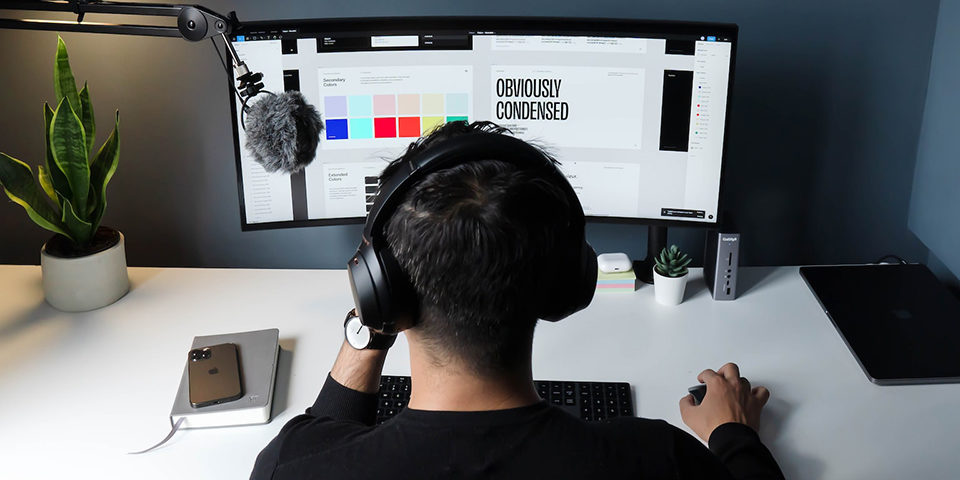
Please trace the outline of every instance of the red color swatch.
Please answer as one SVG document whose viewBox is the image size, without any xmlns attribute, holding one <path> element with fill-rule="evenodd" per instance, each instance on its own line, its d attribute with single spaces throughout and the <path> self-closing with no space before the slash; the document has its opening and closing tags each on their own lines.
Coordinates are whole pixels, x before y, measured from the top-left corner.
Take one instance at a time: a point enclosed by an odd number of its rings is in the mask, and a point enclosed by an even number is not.
<svg viewBox="0 0 960 480">
<path fill-rule="evenodd" d="M 397 132 L 396 127 L 397 123 L 395 117 L 388 117 L 384 118 L 374 118 L 374 134 L 375 138 L 390 138 L 397 137 Z"/>
<path fill-rule="evenodd" d="M 401 117 L 398 119 L 399 123 L 399 137 L 419 137 L 421 132 L 420 125 L 420 117 Z"/>
</svg>

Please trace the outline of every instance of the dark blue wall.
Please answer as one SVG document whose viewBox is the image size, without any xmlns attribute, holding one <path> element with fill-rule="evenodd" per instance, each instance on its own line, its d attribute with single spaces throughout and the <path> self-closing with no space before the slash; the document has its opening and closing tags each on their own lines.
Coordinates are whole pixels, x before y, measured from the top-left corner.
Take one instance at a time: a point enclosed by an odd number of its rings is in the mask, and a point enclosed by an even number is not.
<svg viewBox="0 0 960 480">
<path fill-rule="evenodd" d="M 907 214 L 939 2 L 935 0 L 899 1 L 815 1 L 795 2 L 708 0 L 678 2 L 599 0 L 588 2 L 561 0 L 463 2 L 409 1 L 200 1 L 218 12 L 236 9 L 242 19 L 311 18 L 329 16 L 491 15 L 534 15 L 672 19 L 735 22 L 741 26 L 730 136 L 725 203 L 735 213 L 745 237 L 744 263 L 768 265 L 870 261 L 893 252 L 912 260 L 926 260 L 928 251 L 907 229 Z M 78 79 L 90 81 L 96 110 L 102 118 L 118 107 L 122 117 L 122 159 L 112 187 L 105 222 L 125 231 L 130 265 L 264 267 L 340 267 L 357 245 L 358 225 L 241 233 L 225 76 L 210 44 L 190 44 L 180 40 L 65 34 Z M 56 36 L 51 32 L 0 32 L 0 63 L 4 71 L 0 96 L 0 150 L 35 164 L 42 157 L 42 102 L 52 98 L 51 68 Z M 48 234 L 31 224 L 18 206 L 0 204 L 0 263 L 37 263 L 38 249 Z M 645 250 L 644 226 L 591 225 L 588 236 L 599 251 L 624 251 L 637 257 Z M 700 257 L 702 233 L 695 229 L 673 229 L 669 238 Z"/>
<path fill-rule="evenodd" d="M 932 252 L 928 263 L 936 273 L 957 287 L 956 275 L 960 275 L 960 157 L 960 146 L 957 142 L 959 128 L 957 113 L 960 109 L 960 57 L 957 53 L 960 42 L 955 35 L 960 29 L 960 0 L 942 0 L 930 71 L 930 76 L 922 127 L 919 142 L 908 226 Z"/>
</svg>

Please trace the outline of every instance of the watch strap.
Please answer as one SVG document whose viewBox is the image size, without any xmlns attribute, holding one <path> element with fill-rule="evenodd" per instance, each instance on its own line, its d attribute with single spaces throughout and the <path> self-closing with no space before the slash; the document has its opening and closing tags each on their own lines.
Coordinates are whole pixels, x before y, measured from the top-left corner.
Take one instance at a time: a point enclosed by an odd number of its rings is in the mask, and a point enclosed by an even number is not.
<svg viewBox="0 0 960 480">
<path fill-rule="evenodd" d="M 371 338 L 366 348 L 366 349 L 377 350 L 385 350 L 390 348 L 394 343 L 396 339 L 396 335 L 389 335 L 375 332 L 371 330 Z"/>
</svg>

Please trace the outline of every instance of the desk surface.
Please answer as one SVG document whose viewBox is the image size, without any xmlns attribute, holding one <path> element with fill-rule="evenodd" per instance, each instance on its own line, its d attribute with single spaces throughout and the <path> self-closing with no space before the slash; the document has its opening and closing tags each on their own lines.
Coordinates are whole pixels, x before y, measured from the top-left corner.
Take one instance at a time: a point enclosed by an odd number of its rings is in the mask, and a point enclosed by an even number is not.
<svg viewBox="0 0 960 480">
<path fill-rule="evenodd" d="M 117 303 L 93 312 L 67 315 L 43 303 L 39 267 L 0 266 L 0 466 L 3 478 L 197 478 L 205 480 L 247 478 L 257 453 L 285 423 L 312 403 L 342 341 L 342 317 L 352 304 L 345 271 L 130 268 L 132 291 Z M 628 381 L 633 385 L 636 411 L 644 417 L 663 418 L 683 429 L 677 402 L 701 370 L 735 360 L 752 383 L 767 385 L 773 395 L 764 413 L 760 435 L 779 461 L 789 479 L 956 478 L 959 469 L 960 385 L 879 386 L 869 383 L 794 267 L 748 268 L 741 276 L 742 297 L 732 302 L 712 302 L 697 269 L 692 272 L 685 302 L 677 307 L 662 307 L 653 300 L 653 288 L 646 285 L 633 294 L 598 294 L 589 308 L 557 324 L 540 323 L 534 343 L 534 376 L 540 379 Z M 124 454 L 150 446 L 165 435 L 169 427 L 167 418 L 193 336 L 260 329 L 278 327 L 283 349 L 273 420 L 267 425 L 180 431 L 162 448 L 138 457 Z M 407 345 L 402 336 L 388 355 L 385 374 L 409 374 Z"/>
</svg>

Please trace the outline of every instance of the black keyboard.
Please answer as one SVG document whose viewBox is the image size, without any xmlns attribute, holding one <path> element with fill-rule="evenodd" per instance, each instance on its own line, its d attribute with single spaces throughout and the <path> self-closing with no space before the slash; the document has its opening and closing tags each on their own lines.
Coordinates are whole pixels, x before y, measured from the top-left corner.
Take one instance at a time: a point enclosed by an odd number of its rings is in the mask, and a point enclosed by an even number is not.
<svg viewBox="0 0 960 480">
<path fill-rule="evenodd" d="M 621 416 L 634 417 L 632 397 L 629 384 L 624 382 L 549 381 L 534 381 L 540 396 L 549 403 L 563 409 L 576 416 L 587 421 L 600 421 Z M 381 375 L 377 416 L 378 425 L 400 412 L 409 403 L 411 384 L 409 376 Z"/>
</svg>

